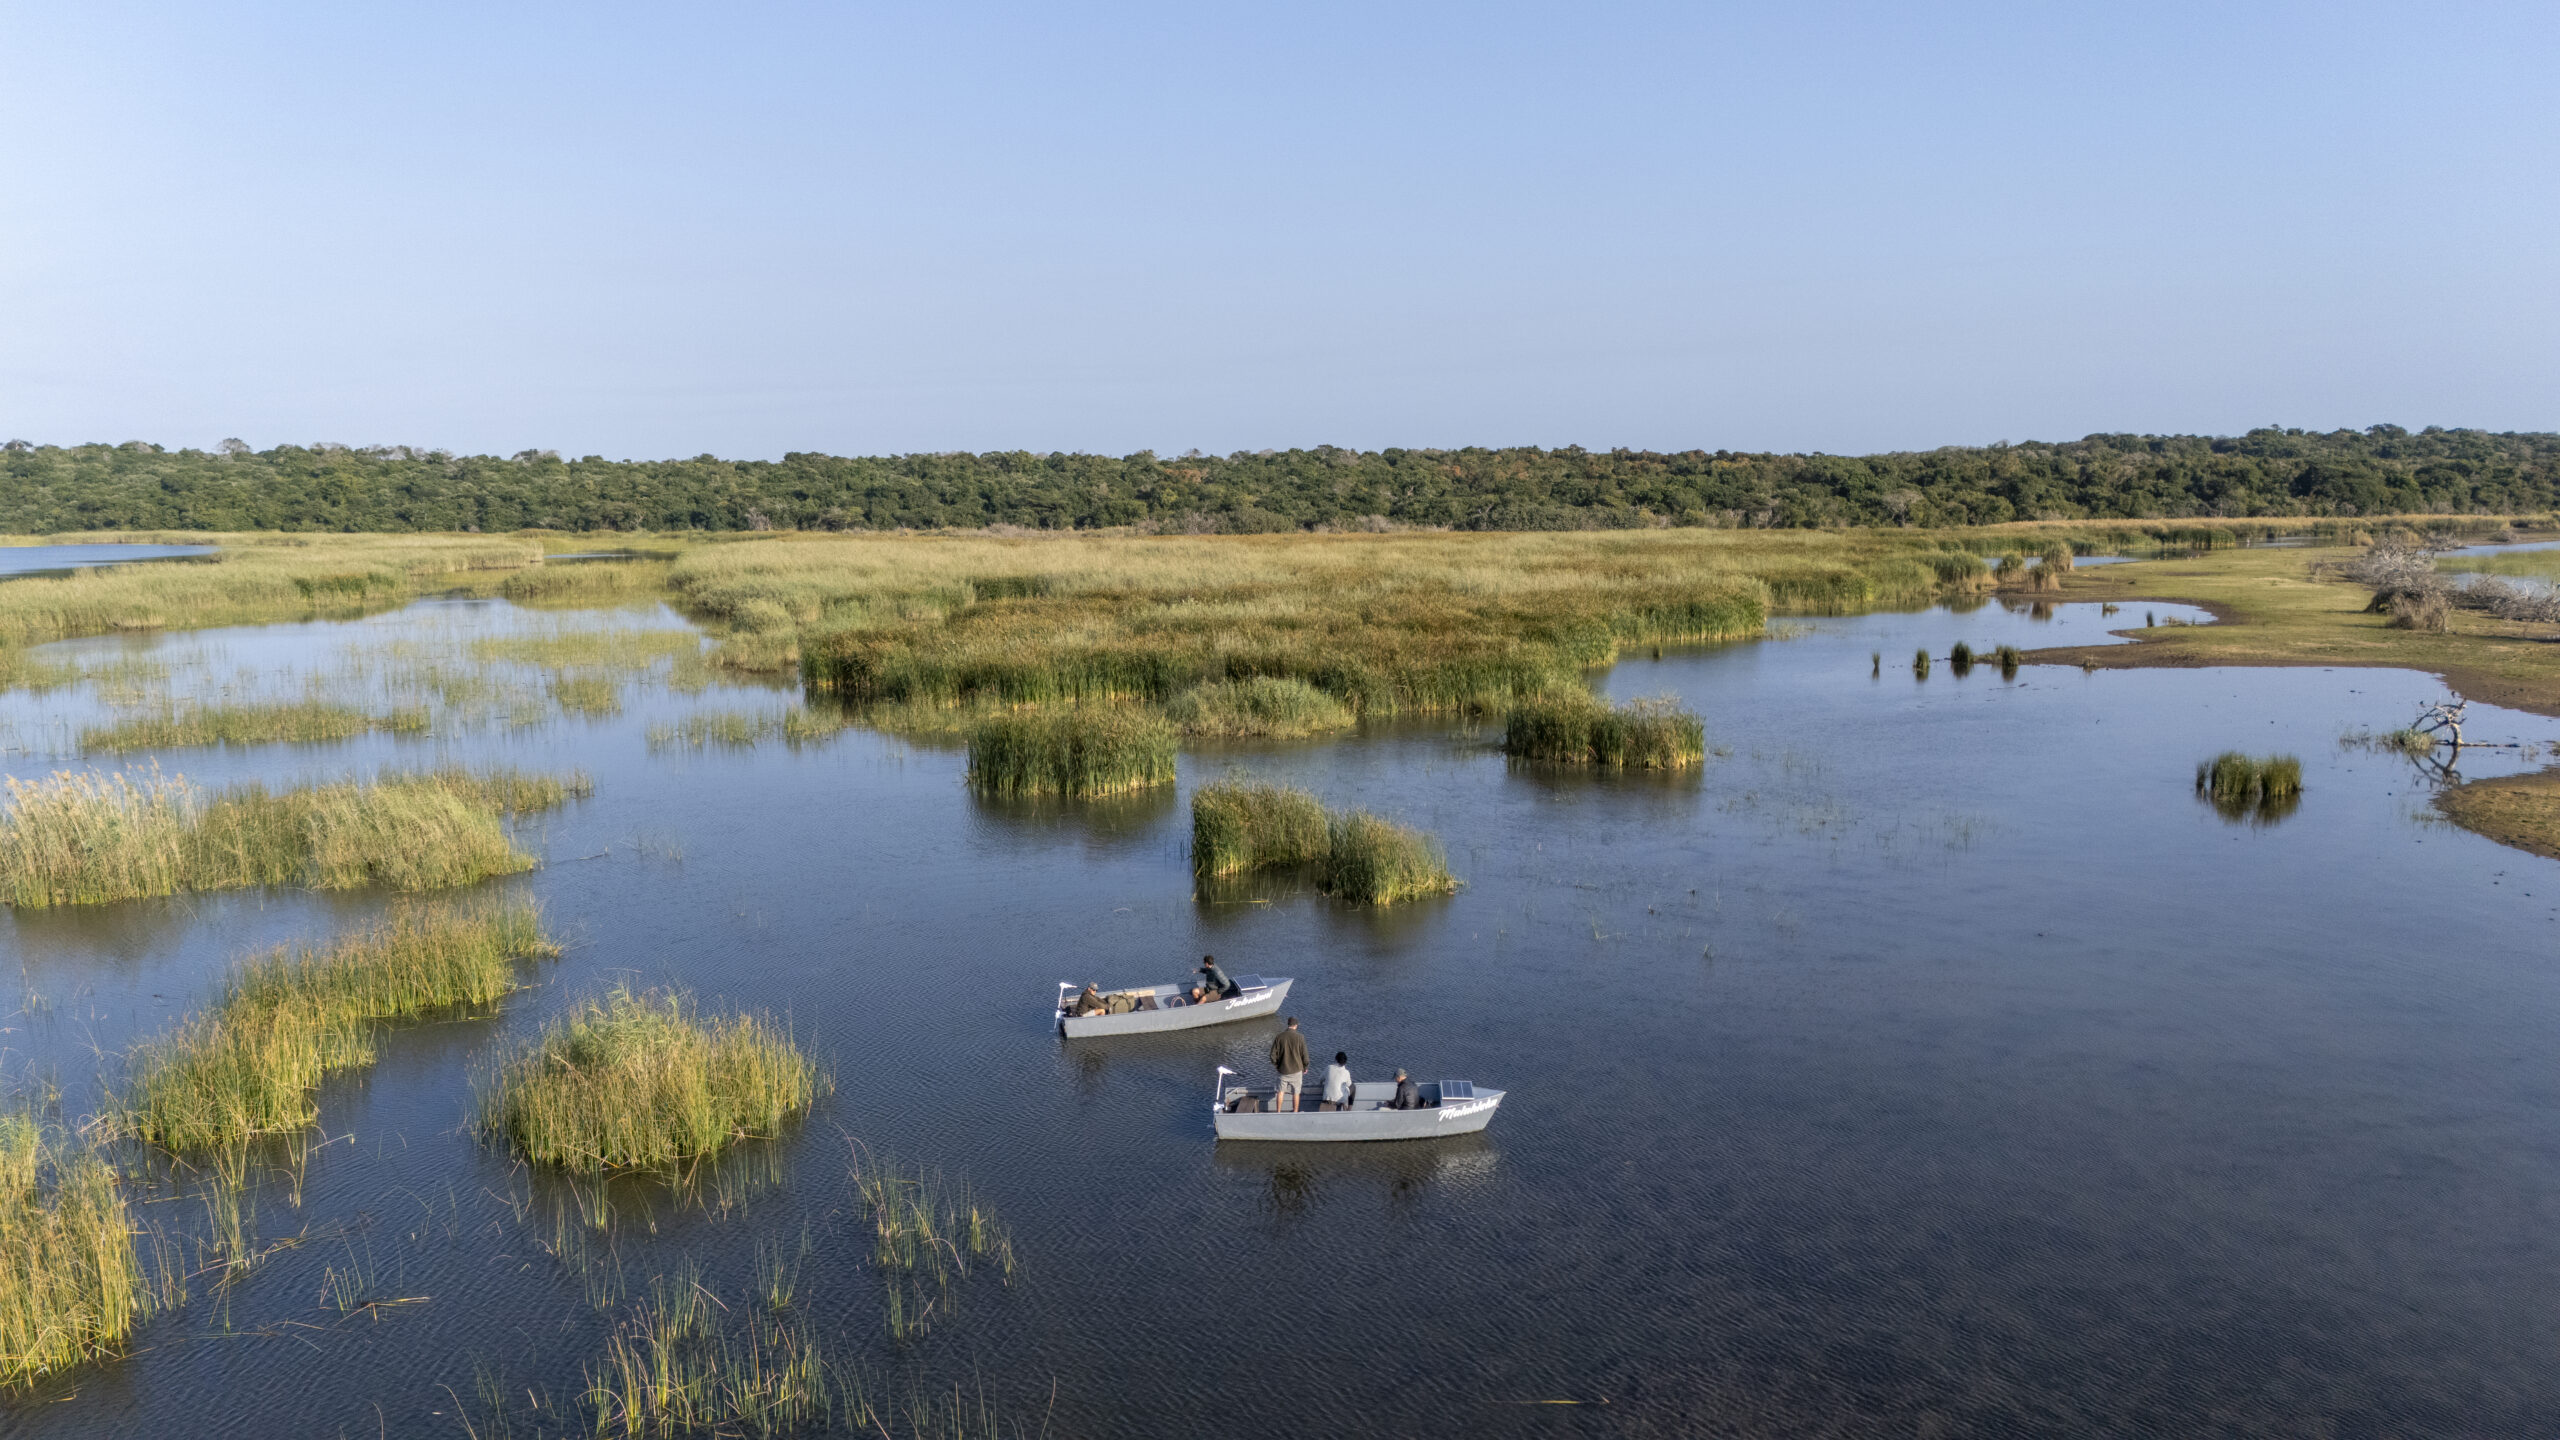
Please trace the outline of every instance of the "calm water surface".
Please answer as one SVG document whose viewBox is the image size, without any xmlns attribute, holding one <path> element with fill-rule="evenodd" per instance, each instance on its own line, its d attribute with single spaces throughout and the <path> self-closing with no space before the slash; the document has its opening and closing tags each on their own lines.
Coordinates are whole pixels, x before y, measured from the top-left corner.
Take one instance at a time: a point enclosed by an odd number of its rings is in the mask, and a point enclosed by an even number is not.
<svg viewBox="0 0 2560 1440">
<path fill-rule="evenodd" d="M 33 576 L 65 576 L 77 569 L 153 561 L 184 559 L 214 554 L 216 547 L 204 546 L 130 544 L 71 544 L 61 545 L 0 546 L 0 580 Z"/>
<path fill-rule="evenodd" d="M 2397 726 L 2437 683 L 2409 672 L 2281 670 L 1910 672 L 1915 647 L 2077 644 L 2174 606 L 1789 621 L 1781 640 L 1628 660 L 1604 677 L 1614 694 L 1681 696 L 1724 751 L 1695 777 L 1605 777 L 1512 766 L 1468 730 L 1385 726 L 1340 743 L 1185 753 L 1179 792 L 1089 806 L 1000 806 L 968 797 L 959 753 L 853 732 L 822 748 L 650 753 L 646 726 L 705 704 L 778 709 L 791 695 L 637 687 L 617 719 L 451 728 L 428 739 L 160 756 L 190 778 L 287 780 L 454 759 L 590 769 L 596 796 L 524 829 L 546 866 L 505 886 L 538 897 L 570 948 L 496 1019 L 396 1031 L 373 1070 L 330 1084 L 299 1205 L 280 1182 L 259 1191 L 259 1234 L 302 1243 L 148 1329 L 132 1359 L 85 1370 L 0 1414 L 13 1435 L 457 1435 L 478 1379 L 573 1393 L 618 1313 L 541 1245 L 563 1199 L 462 1129 L 474 1067 L 575 999 L 624 980 L 780 1012 L 834 1069 L 839 1090 L 797 1136 L 738 1164 L 697 1204 L 624 1186 L 610 1243 L 632 1290 L 690 1260 L 722 1294 L 744 1294 L 761 1244 L 809 1245 L 797 1305 L 898 1384 L 962 1385 L 1057 1435 L 2546 1434 L 2560 1427 L 2560 1142 L 2549 1040 L 2560 1017 L 2560 869 L 2439 825 L 2406 761 L 2339 747 L 2342 730 Z M 1509 1089 L 1493 1129 L 1465 1142 L 1331 1149 L 1214 1143 L 1204 1108 L 1216 1064 L 1262 1074 L 1272 1023 L 1115 1043 L 1059 1041 L 1043 1009 L 1057 981 L 1171 979 L 1208 950 L 1236 969 L 1299 976 L 1294 1006 L 1317 1052 Z M 15 915 L 2 933 L 28 998 L 0 1038 L 11 1080 L 55 1079 L 74 1114 L 93 1104 L 100 1061 L 205 1000 L 222 966 L 252 947 L 322 936 L 380 910 L 382 897 L 271 893 Z M 1371 913 L 1288 890 L 1195 903 L 1185 861 L 1188 792 L 1227 774 L 1277 778 L 1435 830 L 1468 886 L 1452 899 Z M 967 1179 L 1014 1226 L 1024 1265 L 1010 1287 L 977 1280 L 923 1340 L 893 1348 L 844 1173 L 851 1141 Z M 355 646 L 552 622 L 492 604 L 422 606 L 378 620 L 55 647 L 96 663 L 163 657 L 183 684 L 283 687 Z M 2300 754 L 2307 796 L 2279 825 L 2227 824 L 2192 795 L 2195 762 L 2225 748 Z M 84 692 L 5 700 L 15 775 L 52 770 L 97 702 Z M 327 1274 L 354 1268 L 412 1305 L 349 1321 L 321 1302 Z M 2554 722 L 2475 707 L 2475 735 L 2550 744 Z M 203 1211 L 179 1186 L 144 1216 L 184 1235 Z M 2520 752 L 2482 752 L 2465 770 L 2517 769 Z"/>
</svg>

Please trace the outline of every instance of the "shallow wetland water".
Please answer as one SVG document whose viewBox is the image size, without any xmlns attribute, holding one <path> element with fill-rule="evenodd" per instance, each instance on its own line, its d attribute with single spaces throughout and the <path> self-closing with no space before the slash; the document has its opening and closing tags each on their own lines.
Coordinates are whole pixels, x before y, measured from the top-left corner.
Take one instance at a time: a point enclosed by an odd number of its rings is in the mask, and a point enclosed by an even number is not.
<svg viewBox="0 0 2560 1440">
<path fill-rule="evenodd" d="M 1694 776 L 1602 776 L 1506 764 L 1489 731 L 1407 722 L 1330 743 L 1186 750 L 1179 790 L 1094 805 L 993 805 L 963 790 L 961 753 L 851 730 L 822 745 L 650 749 L 647 728 L 703 707 L 783 709 L 792 691 L 631 684 L 620 715 L 510 724 L 505 703 L 428 736 L 159 755 L 164 773 L 272 781 L 459 760 L 589 770 L 596 794 L 518 828 L 544 867 L 493 887 L 537 896 L 566 948 L 493 1018 L 393 1031 L 375 1068 L 330 1082 L 299 1188 L 272 1177 L 253 1192 L 264 1264 L 144 1329 L 130 1358 L 88 1367 L 0 1409 L 12 1435 L 462 1435 L 483 1383 L 573 1395 L 627 1296 L 689 1259 L 723 1295 L 743 1295 L 763 1247 L 806 1248 L 793 1305 L 894 1385 L 967 1390 L 1037 1432 L 1063 1436 L 2548 1433 L 2559 1427 L 2560 1134 L 2547 1043 L 2560 1016 L 2560 869 L 2439 824 L 2408 761 L 2338 744 L 2343 730 L 2393 728 L 2440 687 L 2406 671 L 1950 671 L 1948 645 L 2077 645 L 2177 606 L 2051 606 L 2049 620 L 1993 607 L 1783 622 L 1784 639 L 1628 659 L 1601 679 L 1612 694 L 1681 696 L 1721 752 Z M 470 1075 L 496 1047 L 620 979 L 784 1015 L 838 1081 L 808 1125 L 677 1196 L 627 1183 L 602 1231 L 574 1223 L 594 1199 L 530 1177 L 464 1129 Z M 1261 1075 L 1273 1023 L 1122 1042 L 1060 1042 L 1044 1013 L 1057 981 L 1170 979 L 1210 950 L 1232 969 L 1298 976 L 1294 1007 L 1317 1053 L 1509 1089 L 1493 1129 L 1465 1142 L 1333 1149 L 1215 1144 L 1204 1113 L 1214 1065 Z M 382 909 L 386 897 L 268 892 L 12 915 L 7 1075 L 56 1079 L 76 1116 L 124 1046 L 205 1002 L 222 967 L 251 948 L 328 935 Z M 1226 774 L 1281 780 L 1433 830 L 1467 886 L 1448 900 L 1363 912 L 1287 886 L 1195 902 L 1185 856 L 1189 791 Z M 846 1172 L 850 1140 L 966 1180 L 1013 1227 L 1019 1274 L 970 1282 L 924 1336 L 893 1345 Z M 175 660 L 174 684 L 297 687 L 348 648 L 603 619 L 431 602 L 372 620 L 49 646 L 86 662 Z M 2195 763 L 2227 748 L 2302 756 L 2306 796 L 2279 824 L 2230 824 L 2192 793 Z M 92 762 L 50 753 L 103 710 L 87 688 L 0 699 L 14 776 Z M 2474 738 L 2560 743 L 2560 722 L 2474 707 Z M 205 1213 L 184 1185 L 159 1189 L 144 1218 L 183 1236 Z M 342 1315 L 328 1285 L 348 1271 L 398 1306 Z M 2519 751 L 2482 751 L 2465 772 L 2523 768 Z"/>
</svg>

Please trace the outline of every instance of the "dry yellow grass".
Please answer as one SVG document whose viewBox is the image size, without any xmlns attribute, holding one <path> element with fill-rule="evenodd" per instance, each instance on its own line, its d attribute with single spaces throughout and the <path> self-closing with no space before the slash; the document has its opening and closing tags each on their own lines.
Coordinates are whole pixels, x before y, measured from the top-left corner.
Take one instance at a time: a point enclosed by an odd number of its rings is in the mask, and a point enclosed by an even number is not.
<svg viewBox="0 0 2560 1440">
<path fill-rule="evenodd" d="M 469 584 L 492 589 L 504 573 L 539 560 L 538 540 L 474 536 L 192 535 L 45 537 L 56 543 L 135 540 L 218 545 L 220 553 L 203 560 L 128 565 L 59 578 L 26 578 L 0 585 L 0 649 L 71 637 L 131 630 L 187 629 L 257 623 L 395 606 L 430 588 Z"/>
<path fill-rule="evenodd" d="M 864 701 L 923 708 L 1130 699 L 1163 704 L 1199 686 L 1264 678 L 1299 682 L 1366 714 L 1481 708 L 1544 689 L 1613 658 L 1623 646 L 1757 636 L 1771 612 L 1846 612 L 1989 586 L 1978 560 L 1928 534 L 1668 531 L 1603 534 L 1214 537 L 848 536 L 702 546 L 677 560 L 670 579 L 683 603 L 712 619 L 761 630 L 797 626 L 806 680 Z"/>
<path fill-rule="evenodd" d="M 2189 558 L 2144 561 L 2080 570 L 2065 578 L 2059 601 L 2112 601 L 2134 607 L 2144 600 L 2194 604 L 2214 612 L 2216 625 L 2145 628 L 2133 609 L 2118 618 L 2136 644 L 2037 651 L 2028 659 L 2112 668 L 2216 666 L 2353 666 L 2406 668 L 2439 675 L 2461 694 L 2485 702 L 2560 716 L 2560 647 L 2550 643 L 2547 627 L 2455 611 L 2445 633 L 2390 628 L 2390 616 L 2365 612 L 2370 592 L 2358 585 L 2317 575 L 2314 568 L 2356 553 L 2349 547 L 2229 549 Z"/>
<path fill-rule="evenodd" d="M 2547 769 L 2536 773 L 2468 783 L 2439 791 L 2432 801 L 2436 809 L 2457 824 L 2496 842 L 2548 858 L 2560 859 L 2560 769 Z"/>
<path fill-rule="evenodd" d="M 373 1063 L 375 1023 L 492 1003 L 517 987 L 516 961 L 554 952 L 530 903 L 503 902 L 455 908 L 405 909 L 326 948 L 281 949 L 240 967 L 212 1009 L 137 1047 L 127 1062 L 127 1080 L 104 1118 L 112 1131 L 177 1151 L 237 1145 L 257 1135 L 301 1129 L 317 1120 L 314 1090 L 328 1072 Z"/>
<path fill-rule="evenodd" d="M 50 1137 L 31 1115 L 14 1112 L 0 1115 L 0 1390 L 11 1389 L 120 1348 L 136 1324 L 168 1298 L 168 1290 L 150 1279 L 135 1244 L 136 1227 L 115 1172 L 96 1152 L 66 1138 Z"/>
<path fill-rule="evenodd" d="M 65 771 L 43 781 L 5 780 L 10 806 L 0 817 L 0 901 L 31 908 L 272 885 L 295 885 L 328 891 L 375 884 L 402 891 L 441 888 L 528 869 L 534 861 L 512 848 L 499 816 L 550 807 L 593 788 L 583 775 L 552 777 L 501 770 L 484 773 L 448 770 L 272 791 L 254 783 L 206 796 L 182 778 Z"/>
<path fill-rule="evenodd" d="M 636 995 L 619 989 L 555 1022 L 534 1043 L 500 1062 L 481 1082 L 480 1123 L 484 1133 L 504 1137 L 531 1162 L 589 1171 L 678 1164 L 709 1156 L 740 1140 L 772 1136 L 825 1092 L 827 1079 L 775 1022 L 751 1015 L 704 1019 L 679 994 Z"/>
</svg>

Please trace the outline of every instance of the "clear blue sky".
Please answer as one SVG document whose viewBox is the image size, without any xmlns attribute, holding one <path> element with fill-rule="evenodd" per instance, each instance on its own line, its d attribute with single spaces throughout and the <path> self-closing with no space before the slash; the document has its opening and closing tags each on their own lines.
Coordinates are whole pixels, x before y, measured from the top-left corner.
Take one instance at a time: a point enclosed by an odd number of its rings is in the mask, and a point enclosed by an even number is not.
<svg viewBox="0 0 2560 1440">
<path fill-rule="evenodd" d="M 43 441 L 337 441 L 635 456 L 1020 448 L 1108 451 L 1514 443 L 1865 451 L 2128 430 L 2231 432 L 2258 424 L 2560 427 L 2560 4 L 1797 4 L 559 5 L 0 5 L 0 433 Z"/>
</svg>

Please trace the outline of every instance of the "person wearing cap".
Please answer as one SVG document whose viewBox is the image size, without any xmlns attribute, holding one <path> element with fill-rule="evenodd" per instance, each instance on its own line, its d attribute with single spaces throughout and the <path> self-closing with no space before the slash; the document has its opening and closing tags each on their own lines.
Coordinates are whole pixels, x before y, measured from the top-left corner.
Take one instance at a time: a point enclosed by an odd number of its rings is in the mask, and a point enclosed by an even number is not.
<svg viewBox="0 0 2560 1440">
<path fill-rule="evenodd" d="M 1080 1017 L 1105 1013 L 1107 1006 L 1098 989 L 1098 982 L 1090 982 L 1075 999 L 1072 1013 Z"/>
<path fill-rule="evenodd" d="M 1295 1017 L 1289 1017 L 1284 1030 L 1276 1036 L 1270 1051 L 1270 1058 L 1278 1073 L 1278 1088 L 1275 1098 L 1275 1109 L 1285 1112 L 1299 1111 L 1304 1078 L 1309 1062 L 1308 1049 Z"/>
<path fill-rule="evenodd" d="M 1405 1070 L 1398 1068 L 1395 1073 L 1394 1081 L 1395 1089 L 1393 1098 L 1387 1102 L 1387 1108 L 1406 1110 L 1424 1108 L 1417 1086 L 1409 1079 Z"/>
<path fill-rule="evenodd" d="M 1233 997 L 1241 992 L 1241 988 L 1234 983 L 1217 964 L 1213 955 L 1204 955 L 1199 969 L 1201 977 L 1188 994 L 1193 1003 L 1204 1003 L 1210 1000 Z"/>
</svg>

